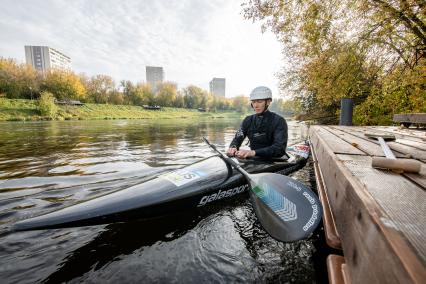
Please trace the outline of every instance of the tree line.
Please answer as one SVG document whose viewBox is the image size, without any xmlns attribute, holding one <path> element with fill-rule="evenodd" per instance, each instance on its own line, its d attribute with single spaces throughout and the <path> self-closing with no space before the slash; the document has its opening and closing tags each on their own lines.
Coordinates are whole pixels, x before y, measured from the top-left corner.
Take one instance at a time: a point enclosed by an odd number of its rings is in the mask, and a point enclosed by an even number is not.
<svg viewBox="0 0 426 284">
<path fill-rule="evenodd" d="M 102 75 L 88 76 L 84 74 L 76 74 L 69 70 L 53 70 L 43 73 L 39 72 L 29 65 L 25 64 L 19 64 L 13 59 L 0 58 L 0 94 L 11 99 L 39 99 L 42 93 L 51 93 L 56 100 L 77 100 L 89 103 L 144 106 L 142 105 L 156 105 L 167 107 L 187 108 L 196 109 L 201 108 L 213 111 L 221 111 L 232 110 L 244 113 L 250 111 L 250 104 L 248 98 L 243 96 L 238 96 L 234 98 L 227 98 L 215 96 L 199 87 L 191 85 L 178 91 L 177 85 L 171 82 L 158 83 L 154 90 L 150 84 L 141 82 L 137 83 L 124 80 L 117 84 L 110 76 Z"/>
<path fill-rule="evenodd" d="M 281 90 L 292 96 L 293 106 L 300 116 L 306 118 L 317 118 L 323 121 L 336 122 L 338 117 L 341 98 L 351 98 L 355 101 L 354 120 L 360 124 L 390 124 L 394 113 L 426 112 L 426 5 L 424 0 L 315 0 L 309 1 L 287 0 L 248 0 L 243 5 L 243 11 L 246 18 L 261 22 L 263 31 L 270 29 L 282 44 L 286 59 L 289 63 L 284 66 L 279 76 Z"/>
</svg>

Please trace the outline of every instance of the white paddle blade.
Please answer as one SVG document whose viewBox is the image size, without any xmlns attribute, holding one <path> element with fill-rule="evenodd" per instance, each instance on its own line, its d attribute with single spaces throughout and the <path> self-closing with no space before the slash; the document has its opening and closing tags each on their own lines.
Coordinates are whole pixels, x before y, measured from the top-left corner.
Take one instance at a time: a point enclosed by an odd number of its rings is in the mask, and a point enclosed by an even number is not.
<svg viewBox="0 0 426 284">
<path fill-rule="evenodd" d="M 252 179 L 251 183 L 252 187 L 250 194 L 256 214 L 261 224 L 272 237 L 280 241 L 287 242 L 291 242 L 303 239 L 309 237 L 319 224 L 322 217 L 322 206 L 316 195 L 307 187 L 296 180 L 286 176 L 270 173 L 251 175 Z"/>
</svg>

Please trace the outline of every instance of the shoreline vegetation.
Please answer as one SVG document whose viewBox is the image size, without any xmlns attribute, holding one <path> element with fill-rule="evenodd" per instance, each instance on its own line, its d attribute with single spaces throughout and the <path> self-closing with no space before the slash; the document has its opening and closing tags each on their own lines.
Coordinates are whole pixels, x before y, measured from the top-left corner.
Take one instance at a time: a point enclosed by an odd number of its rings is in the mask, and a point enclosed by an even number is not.
<svg viewBox="0 0 426 284">
<path fill-rule="evenodd" d="M 51 69 L 42 72 L 35 69 L 30 65 L 19 63 L 13 59 L 5 59 L 0 56 L 0 97 L 2 101 L 0 105 L 0 120 L 43 120 L 102 119 L 137 118 L 143 119 L 158 118 L 185 118 L 239 116 L 251 111 L 249 98 L 241 94 L 231 98 L 215 95 L 193 84 L 178 90 L 177 84 L 172 82 L 159 82 L 153 86 L 149 83 L 124 80 L 117 83 L 108 75 L 96 75 L 89 77 L 83 73 L 77 74 L 71 70 Z M 286 114 L 291 113 L 290 108 L 282 98 L 277 98 L 270 110 Z M 69 106 L 66 102 L 75 102 L 81 106 Z M 151 106 L 151 110 L 143 110 L 143 106 Z M 156 110 L 157 105 L 162 110 Z"/>
<path fill-rule="evenodd" d="M 39 100 L 19 99 L 14 99 L 0 98 L 0 121 L 28 121 L 51 120 L 96 120 L 119 119 L 183 119 L 206 118 L 212 119 L 225 118 L 239 118 L 244 114 L 233 111 L 201 112 L 196 109 L 177 108 L 169 107 L 164 107 L 160 110 L 145 110 L 142 106 L 102 104 L 86 103 L 82 106 L 62 105 L 54 105 L 55 111 L 54 115 L 48 114 L 41 109 Z"/>
</svg>

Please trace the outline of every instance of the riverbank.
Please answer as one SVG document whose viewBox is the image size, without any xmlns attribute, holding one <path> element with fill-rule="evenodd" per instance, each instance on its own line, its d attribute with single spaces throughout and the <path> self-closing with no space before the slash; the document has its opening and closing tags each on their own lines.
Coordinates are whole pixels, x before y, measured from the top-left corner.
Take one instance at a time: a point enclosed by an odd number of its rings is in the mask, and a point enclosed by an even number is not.
<svg viewBox="0 0 426 284">
<path fill-rule="evenodd" d="M 200 112 L 194 109 L 176 108 L 172 108 L 166 107 L 160 110 L 146 110 L 142 107 L 138 106 L 124 105 L 94 104 L 86 104 L 82 106 L 58 105 L 58 111 L 55 120 L 89 120 L 112 119 L 175 119 L 198 118 L 240 118 L 242 114 L 234 112 Z M 23 121 L 50 120 L 50 118 L 41 115 L 38 106 L 38 101 L 34 100 L 18 99 L 12 99 L 0 98 L 0 121 Z"/>
</svg>

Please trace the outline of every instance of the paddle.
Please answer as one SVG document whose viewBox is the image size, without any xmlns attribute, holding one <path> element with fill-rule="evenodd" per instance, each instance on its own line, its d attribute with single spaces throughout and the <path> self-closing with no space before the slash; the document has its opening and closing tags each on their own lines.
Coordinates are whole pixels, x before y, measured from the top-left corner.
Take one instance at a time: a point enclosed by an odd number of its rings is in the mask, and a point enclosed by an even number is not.
<svg viewBox="0 0 426 284">
<path fill-rule="evenodd" d="M 289 242 L 300 240 L 306 238 L 311 235 L 320 222 L 322 215 L 322 207 L 317 197 L 308 187 L 296 180 L 286 176 L 272 173 L 249 174 L 233 160 L 225 155 L 220 151 L 203 136 L 203 140 L 215 151 L 220 154 L 223 160 L 231 165 L 246 178 L 250 187 L 250 197 L 257 216 L 261 224 L 268 233 L 274 238 L 280 241 Z"/>
</svg>

